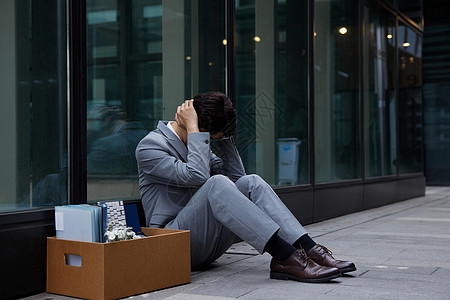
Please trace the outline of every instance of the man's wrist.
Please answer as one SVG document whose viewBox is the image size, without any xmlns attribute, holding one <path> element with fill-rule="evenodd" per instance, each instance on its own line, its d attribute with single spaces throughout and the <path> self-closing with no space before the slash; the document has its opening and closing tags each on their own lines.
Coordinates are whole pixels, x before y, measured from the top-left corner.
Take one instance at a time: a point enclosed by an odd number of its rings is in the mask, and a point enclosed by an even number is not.
<svg viewBox="0 0 450 300">
<path fill-rule="evenodd" d="M 197 127 L 199 126 L 188 126 L 190 127 L 186 127 L 187 134 L 193 133 L 200 132 L 199 128 Z"/>
</svg>

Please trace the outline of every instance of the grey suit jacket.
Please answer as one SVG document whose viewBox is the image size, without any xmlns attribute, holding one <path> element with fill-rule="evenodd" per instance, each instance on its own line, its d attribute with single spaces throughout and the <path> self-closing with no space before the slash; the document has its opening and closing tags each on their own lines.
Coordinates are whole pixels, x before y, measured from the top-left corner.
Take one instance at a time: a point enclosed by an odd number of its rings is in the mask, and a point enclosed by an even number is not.
<svg viewBox="0 0 450 300">
<path fill-rule="evenodd" d="M 211 151 L 210 144 L 210 134 L 206 132 L 192 133 L 188 135 L 187 147 L 167 126 L 167 122 L 160 121 L 156 129 L 151 132 L 141 140 L 136 149 L 136 157 L 139 174 L 139 182 L 141 198 L 146 218 L 146 226 L 157 227 L 163 227 L 177 216 L 179 212 L 188 202 L 194 193 L 213 175 L 222 174 L 228 176 L 233 182 L 245 175 L 243 164 L 234 143 L 230 139 L 217 141 L 217 145 L 223 153 L 220 158 Z"/>
</svg>

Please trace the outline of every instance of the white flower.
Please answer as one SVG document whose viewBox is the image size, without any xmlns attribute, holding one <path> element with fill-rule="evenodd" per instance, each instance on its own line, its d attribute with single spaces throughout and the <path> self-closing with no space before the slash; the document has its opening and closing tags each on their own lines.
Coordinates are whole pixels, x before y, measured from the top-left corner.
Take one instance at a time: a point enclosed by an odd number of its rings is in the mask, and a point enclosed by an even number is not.
<svg viewBox="0 0 450 300">
<path fill-rule="evenodd" d="M 108 240 L 112 240 L 111 241 L 115 240 L 116 236 L 117 235 L 113 232 L 108 232 L 106 233 Z"/>
<path fill-rule="evenodd" d="M 105 231 L 106 242 L 120 241 L 139 238 L 136 234 L 132 229 L 132 227 L 126 227 L 125 224 L 121 223 L 115 223 L 117 224 L 110 223 L 108 226 L 106 233 Z"/>
</svg>

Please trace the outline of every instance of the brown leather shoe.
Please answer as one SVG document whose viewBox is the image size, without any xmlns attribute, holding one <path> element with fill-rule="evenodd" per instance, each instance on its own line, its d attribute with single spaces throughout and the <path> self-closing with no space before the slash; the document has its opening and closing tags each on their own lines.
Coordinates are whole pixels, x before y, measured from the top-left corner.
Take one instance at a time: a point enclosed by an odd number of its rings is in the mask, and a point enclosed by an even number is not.
<svg viewBox="0 0 450 300">
<path fill-rule="evenodd" d="M 341 276 L 341 274 L 337 268 L 332 268 L 324 266 L 318 265 L 308 257 L 303 249 L 298 249 L 287 259 L 282 261 L 278 261 L 274 259 L 271 260 L 270 269 L 270 278 L 275 279 L 281 279 L 286 280 L 290 279 L 298 281 L 314 283 L 330 281 Z"/>
<path fill-rule="evenodd" d="M 355 263 L 348 261 L 337 260 L 332 256 L 332 252 L 324 246 L 318 244 L 306 252 L 309 257 L 315 262 L 320 265 L 329 267 L 333 267 L 338 268 L 341 273 L 351 272 L 356 270 Z"/>
</svg>

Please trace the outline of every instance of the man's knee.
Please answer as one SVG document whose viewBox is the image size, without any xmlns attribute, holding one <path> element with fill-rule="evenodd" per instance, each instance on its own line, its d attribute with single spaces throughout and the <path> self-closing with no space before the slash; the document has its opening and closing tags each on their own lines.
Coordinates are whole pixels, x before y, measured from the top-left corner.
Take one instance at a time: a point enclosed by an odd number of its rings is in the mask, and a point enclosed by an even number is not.
<svg viewBox="0 0 450 300">
<path fill-rule="evenodd" d="M 250 187 L 256 187 L 262 184 L 266 184 L 266 183 L 259 175 L 255 174 L 248 174 L 250 175 L 246 175 L 240 178 L 236 181 L 236 185 L 241 189 L 246 189 Z"/>
<path fill-rule="evenodd" d="M 232 181 L 227 177 L 223 175 L 213 175 L 215 176 L 211 176 L 205 183 L 205 184 L 214 185 L 218 185 L 220 186 L 232 184 Z"/>
</svg>

